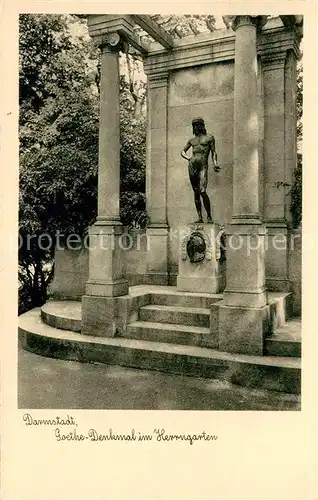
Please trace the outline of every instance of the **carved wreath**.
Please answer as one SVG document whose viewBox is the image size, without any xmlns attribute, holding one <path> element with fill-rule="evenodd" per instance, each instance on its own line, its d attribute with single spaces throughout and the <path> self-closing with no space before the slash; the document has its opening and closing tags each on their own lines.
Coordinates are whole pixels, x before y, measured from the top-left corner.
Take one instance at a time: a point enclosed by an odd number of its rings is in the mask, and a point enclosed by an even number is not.
<svg viewBox="0 0 318 500">
<path fill-rule="evenodd" d="M 187 260 L 187 256 L 191 262 L 195 263 L 203 261 L 204 259 L 211 260 L 212 258 L 212 249 L 211 242 L 208 236 L 202 231 L 202 232 L 196 229 L 184 238 L 181 245 L 181 256 L 182 260 Z M 204 249 L 201 249 L 200 255 L 197 259 L 192 259 L 189 255 L 189 243 L 195 238 L 201 239 L 204 244 Z"/>
</svg>

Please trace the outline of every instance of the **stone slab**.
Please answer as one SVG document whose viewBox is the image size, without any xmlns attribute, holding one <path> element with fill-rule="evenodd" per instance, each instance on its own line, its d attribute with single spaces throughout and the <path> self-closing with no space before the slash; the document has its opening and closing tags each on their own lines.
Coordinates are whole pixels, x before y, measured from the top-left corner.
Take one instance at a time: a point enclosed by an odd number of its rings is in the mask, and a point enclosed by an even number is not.
<svg viewBox="0 0 318 500">
<path fill-rule="evenodd" d="M 139 320 L 146 321 L 168 323 L 181 324 L 185 325 L 209 327 L 210 313 L 208 309 L 177 306 L 166 306 L 151 304 L 141 308 L 139 312 Z"/>
<path fill-rule="evenodd" d="M 185 325 L 173 324 L 157 322 L 140 321 L 129 324 L 125 332 L 124 337 L 125 338 L 158 342 L 164 342 L 185 345 L 190 345 L 206 347 L 209 345 L 210 329 L 208 328 Z"/>
<path fill-rule="evenodd" d="M 187 277 L 179 276 L 177 278 L 177 284 L 178 290 L 183 291 L 203 292 L 218 293 L 220 287 L 219 284 L 219 277 L 205 277 L 191 276 Z"/>
<path fill-rule="evenodd" d="M 45 323 L 53 327 L 58 328 L 65 330 L 69 330 L 77 332 L 81 332 L 81 320 L 82 316 L 81 303 L 80 301 L 60 301 L 50 300 L 41 307 L 41 317 L 44 322 Z"/>
<path fill-rule="evenodd" d="M 205 294 L 185 292 L 179 291 L 175 293 L 164 293 L 156 292 L 151 293 L 151 300 L 153 304 L 162 305 L 173 305 L 177 306 L 190 307 L 209 308 L 212 304 L 220 299 L 221 294 Z"/>
<path fill-rule="evenodd" d="M 58 330 L 42 323 L 40 316 L 40 309 L 36 308 L 19 317 L 19 334 L 22 344 L 26 350 L 45 356 L 83 362 L 98 362 L 102 363 L 155 370 L 190 376 L 212 378 L 222 378 L 236 384 L 290 393 L 300 393 L 301 387 L 301 363 L 299 359 L 274 357 L 251 356 L 225 353 L 207 348 L 141 341 L 118 338 L 112 338 L 90 337 L 73 332 Z"/>
<path fill-rule="evenodd" d="M 301 323 L 300 319 L 295 319 L 293 318 L 288 321 L 277 329 L 276 332 L 265 340 L 265 350 L 266 354 L 273 356 L 282 356 L 301 357 Z"/>
</svg>

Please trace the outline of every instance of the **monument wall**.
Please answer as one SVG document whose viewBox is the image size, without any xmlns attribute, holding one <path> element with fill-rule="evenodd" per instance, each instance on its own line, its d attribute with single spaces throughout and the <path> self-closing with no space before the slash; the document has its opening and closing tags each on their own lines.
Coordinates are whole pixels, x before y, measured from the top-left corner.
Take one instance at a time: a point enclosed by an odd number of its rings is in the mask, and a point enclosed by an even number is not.
<svg viewBox="0 0 318 500">
<path fill-rule="evenodd" d="M 189 224 L 197 218 L 191 185 L 189 181 L 187 161 L 181 158 L 180 153 L 189 138 L 193 135 L 191 122 L 194 117 L 201 116 L 205 121 L 207 132 L 215 136 L 217 153 L 221 171 L 217 173 L 213 170 L 210 157 L 209 179 L 207 192 L 211 199 L 213 220 L 220 225 L 230 223 L 232 214 L 233 182 L 234 79 L 235 33 L 224 28 L 206 36 L 195 36 L 186 40 L 180 40 L 173 51 L 166 51 L 160 47 L 151 52 L 144 60 L 144 67 L 148 77 L 147 189 L 147 207 L 150 223 L 147 228 L 148 252 L 145 244 L 138 249 L 134 246 L 124 253 L 129 284 L 149 283 L 175 285 L 178 272 L 180 237 Z M 296 59 L 299 50 L 297 34 L 285 28 L 279 18 L 269 20 L 258 40 L 258 99 L 257 108 L 259 123 L 259 189 L 260 215 L 268 230 L 270 250 L 266 254 L 266 284 L 270 290 L 290 290 L 290 280 L 289 253 L 274 250 L 271 239 L 283 234 L 288 238 L 288 224 L 290 220 L 288 191 L 296 164 L 296 115 L 295 111 Z M 75 291 L 83 289 L 87 271 L 85 265 L 79 264 L 78 255 L 73 260 L 68 256 L 62 266 L 57 263 L 55 283 L 63 273 L 66 289 L 71 270 L 79 275 L 78 284 L 73 283 Z M 82 268 L 84 274 L 77 273 L 78 265 Z M 281 184 L 280 188 L 274 187 L 277 182 Z M 60 254 L 57 259 L 65 259 Z"/>
<path fill-rule="evenodd" d="M 219 174 L 214 172 L 213 167 L 209 170 L 209 178 L 208 191 L 211 196 L 215 222 L 221 222 L 230 221 L 232 213 L 232 182 L 233 142 L 233 114 L 234 66 L 232 62 L 225 62 L 193 68 L 179 70 L 171 73 L 169 83 L 168 104 L 168 223 L 170 227 L 191 222 L 197 217 L 193 200 L 193 193 L 188 176 L 187 162 L 179 156 L 188 138 L 193 137 L 191 122 L 194 117 L 200 116 L 204 118 L 208 133 L 213 134 L 216 141 L 216 148 L 222 170 Z M 210 157 L 209 162 L 210 168 L 212 163 Z"/>
<path fill-rule="evenodd" d="M 217 173 L 210 167 L 207 193 L 211 199 L 213 220 L 220 225 L 230 223 L 232 215 L 233 182 L 234 78 L 235 40 L 233 31 L 217 30 L 207 39 L 196 37 L 191 41 L 180 41 L 177 49 L 172 54 L 159 49 L 150 54 L 144 64 L 148 79 L 149 104 L 147 175 L 147 206 L 152 228 L 168 227 L 166 259 L 169 284 L 175 284 L 180 246 L 178 235 L 196 216 L 192 189 L 188 177 L 187 162 L 180 157 L 180 152 L 192 134 L 191 120 L 200 115 L 205 121 L 207 131 L 215 136 L 219 165 L 223 168 Z M 290 199 L 288 192 L 296 165 L 296 115 L 295 108 L 296 62 L 299 52 L 297 33 L 285 28 L 280 18 L 271 18 L 267 23 L 258 39 L 257 46 L 258 61 L 257 106 L 259 129 L 258 151 L 259 155 L 259 211 L 261 220 L 266 224 L 271 238 L 283 233 L 287 236 L 290 219 Z M 288 291 L 289 285 L 287 255 L 272 250 L 266 254 L 266 283 L 269 289 Z M 163 249 L 166 236 L 162 236 Z M 158 115 L 160 107 L 160 121 Z"/>
<path fill-rule="evenodd" d="M 55 253 L 55 259 L 54 278 L 50 288 L 50 295 L 58 298 L 79 299 L 85 294 L 85 288 L 89 273 L 88 250 L 86 247 L 79 249 L 56 248 Z M 147 268 L 146 264 L 147 246 L 147 239 L 145 230 L 134 230 L 129 232 L 128 240 L 122 239 L 122 247 L 125 260 L 126 270 L 129 286 L 133 286 L 146 283 L 146 278 Z"/>
<path fill-rule="evenodd" d="M 234 81 L 234 59 L 217 62 L 211 65 L 205 65 L 179 69 L 171 72 L 169 77 L 168 92 L 167 177 L 167 220 L 170 230 L 168 254 L 168 265 L 171 284 L 175 284 L 175 277 L 177 270 L 179 251 L 179 241 L 176 237 L 178 230 L 196 219 L 196 214 L 193 193 L 189 179 L 187 162 L 181 158 L 180 153 L 189 138 L 193 136 L 191 121 L 195 117 L 201 116 L 205 121 L 207 132 L 215 137 L 216 149 L 221 171 L 216 173 L 213 168 L 211 157 L 209 157 L 209 178 L 207 191 L 211 201 L 213 221 L 220 225 L 230 223 L 232 215 L 233 181 L 233 139 Z M 258 80 L 259 85 L 258 99 L 259 127 L 260 199 L 261 213 L 263 204 L 263 189 L 264 151 L 264 101 L 262 67 L 259 61 Z"/>
</svg>

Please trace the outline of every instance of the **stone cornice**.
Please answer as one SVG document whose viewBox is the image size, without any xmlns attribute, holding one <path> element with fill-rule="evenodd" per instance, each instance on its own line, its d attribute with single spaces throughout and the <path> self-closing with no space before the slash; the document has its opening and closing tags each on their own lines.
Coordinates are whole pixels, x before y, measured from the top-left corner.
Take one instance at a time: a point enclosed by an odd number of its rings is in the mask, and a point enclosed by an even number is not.
<svg viewBox="0 0 318 500">
<path fill-rule="evenodd" d="M 261 56 L 261 61 L 263 70 L 282 69 L 285 67 L 286 55 L 286 51 L 282 52 L 278 52 L 276 53 L 270 52 L 272 53 Z"/>
<path fill-rule="evenodd" d="M 297 58 L 300 56 L 299 41 L 297 34 L 295 32 L 287 31 L 283 29 L 274 28 L 260 35 L 257 45 L 258 51 L 258 55 L 263 56 L 271 56 L 271 54 L 280 53 L 285 53 L 289 50 L 293 50 Z"/>
<path fill-rule="evenodd" d="M 190 43 L 184 42 L 173 48 L 172 52 L 168 53 L 163 50 L 157 50 L 154 52 L 150 52 L 144 60 L 144 70 L 148 76 L 156 73 L 194 66 L 208 64 L 225 61 L 234 60 L 235 54 L 235 32 L 227 30 L 220 30 L 220 33 L 213 32 L 210 36 L 205 35 L 193 37 Z M 296 57 L 299 57 L 299 41 L 295 32 L 287 31 L 282 25 L 278 26 L 273 23 L 269 23 L 269 29 L 265 29 L 258 38 L 257 43 L 257 55 L 264 57 L 273 54 L 280 54 L 281 58 L 289 50 L 295 51 Z"/>
<path fill-rule="evenodd" d="M 150 88 L 152 88 L 167 87 L 168 85 L 169 72 L 165 71 L 163 71 L 163 72 L 151 74 L 148 78 L 148 84 Z"/>
<path fill-rule="evenodd" d="M 103 43 L 103 37 L 110 34 L 115 33 L 119 34 L 124 41 L 130 44 L 141 52 L 141 54 L 146 55 L 149 50 L 149 45 L 142 41 L 134 30 L 135 22 L 132 15 L 104 15 L 88 15 L 88 27 L 89 35 L 94 39 L 94 43 L 102 45 Z"/>
</svg>

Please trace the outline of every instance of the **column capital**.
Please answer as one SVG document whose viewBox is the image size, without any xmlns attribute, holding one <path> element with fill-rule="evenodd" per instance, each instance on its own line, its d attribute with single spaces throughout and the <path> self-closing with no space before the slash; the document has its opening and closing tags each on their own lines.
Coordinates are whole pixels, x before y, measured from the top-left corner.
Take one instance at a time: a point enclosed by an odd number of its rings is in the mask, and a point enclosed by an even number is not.
<svg viewBox="0 0 318 500">
<path fill-rule="evenodd" d="M 123 39 L 118 32 L 114 31 L 115 32 L 110 32 L 106 34 L 99 35 L 93 36 L 93 41 L 94 45 L 100 48 L 103 54 L 106 53 L 118 53 L 120 50 L 125 51 L 127 43 Z"/>
<path fill-rule="evenodd" d="M 168 87 L 169 72 L 161 72 L 159 73 L 153 73 L 149 75 L 148 76 L 148 83 L 150 88 L 164 87 Z"/>
<path fill-rule="evenodd" d="M 231 23 L 231 27 L 235 32 L 239 27 L 246 26 L 254 26 L 259 29 L 260 29 L 266 24 L 268 17 L 269 16 L 260 16 L 240 15 L 236 15 L 238 16 L 230 15 L 232 16 L 227 16 L 227 17 Z"/>
</svg>

